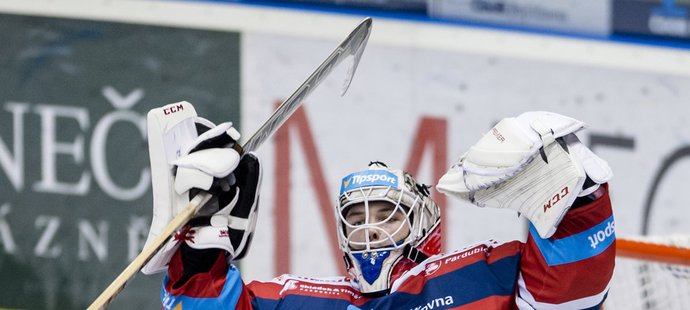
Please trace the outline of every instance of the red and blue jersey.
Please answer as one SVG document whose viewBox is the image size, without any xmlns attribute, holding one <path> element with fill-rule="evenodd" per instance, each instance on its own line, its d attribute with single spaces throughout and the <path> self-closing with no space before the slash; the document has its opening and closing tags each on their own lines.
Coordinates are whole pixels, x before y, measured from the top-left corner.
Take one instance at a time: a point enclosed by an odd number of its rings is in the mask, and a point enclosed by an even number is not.
<svg viewBox="0 0 690 310">
<path fill-rule="evenodd" d="M 424 310 L 439 309 L 598 309 L 605 299 L 614 268 L 615 248 L 614 222 L 607 187 L 602 185 L 606 192 L 603 196 L 587 205 L 569 211 L 560 224 L 557 231 L 551 238 L 541 239 L 532 226 L 526 242 L 515 241 L 503 243 L 489 241 L 469 246 L 455 252 L 433 256 L 408 271 L 393 283 L 389 294 L 373 299 L 360 294 L 357 283 L 345 277 L 325 278 L 312 278 L 284 275 L 267 282 L 254 281 L 245 286 L 238 270 L 220 255 L 210 270 L 196 275 L 179 287 L 172 286 L 182 275 L 181 255 L 176 254 L 171 261 L 161 294 L 164 309 L 327 309 L 331 310 L 384 309 Z"/>
</svg>

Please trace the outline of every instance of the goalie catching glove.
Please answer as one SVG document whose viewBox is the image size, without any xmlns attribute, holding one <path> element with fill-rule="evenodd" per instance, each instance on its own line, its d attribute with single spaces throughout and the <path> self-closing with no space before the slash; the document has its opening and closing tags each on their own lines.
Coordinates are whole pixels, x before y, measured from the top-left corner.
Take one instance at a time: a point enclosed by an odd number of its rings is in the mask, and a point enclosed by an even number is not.
<svg viewBox="0 0 690 310">
<path fill-rule="evenodd" d="M 197 116 L 193 106 L 187 102 L 180 102 L 151 110 L 147 115 L 149 148 L 153 189 L 153 218 L 146 245 L 153 241 L 176 215 L 185 208 L 193 197 L 201 191 L 211 192 L 211 199 L 202 206 L 196 216 L 147 263 L 141 271 L 147 275 L 166 270 L 169 261 L 178 248 L 182 239 L 192 249 L 204 249 L 217 248 L 225 250 L 231 260 L 241 259 L 246 253 L 251 241 L 256 219 L 259 187 L 261 178 L 261 167 L 258 158 L 252 153 L 241 155 L 233 148 L 240 135 L 230 122 L 215 125 L 207 120 Z"/>
<path fill-rule="evenodd" d="M 612 177 L 612 173 L 607 163 L 593 153 L 579 141 L 575 133 L 584 128 L 584 123 L 568 117 L 548 112 L 526 112 L 515 118 L 505 118 L 496 125 L 463 155 L 438 182 L 437 189 L 444 193 L 467 200 L 481 207 L 512 208 L 528 218 L 542 238 L 548 238 L 554 234 L 558 225 L 577 197 L 588 195 Z"/>
</svg>

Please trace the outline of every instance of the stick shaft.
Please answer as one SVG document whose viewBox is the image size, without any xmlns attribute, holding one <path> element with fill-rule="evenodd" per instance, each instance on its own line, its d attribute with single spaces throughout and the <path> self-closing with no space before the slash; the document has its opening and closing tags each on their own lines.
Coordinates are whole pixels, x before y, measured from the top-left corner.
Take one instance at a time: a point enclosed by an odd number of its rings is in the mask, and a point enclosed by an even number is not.
<svg viewBox="0 0 690 310">
<path fill-rule="evenodd" d="M 125 286 L 143 267 L 166 243 L 170 237 L 193 217 L 201 206 L 202 206 L 210 199 L 211 195 L 207 193 L 203 193 L 194 197 L 184 209 L 174 217 L 171 221 L 151 244 L 145 248 L 141 252 L 94 301 L 87 309 L 92 310 L 102 309 L 106 307 L 114 297 L 118 295 Z"/>
</svg>

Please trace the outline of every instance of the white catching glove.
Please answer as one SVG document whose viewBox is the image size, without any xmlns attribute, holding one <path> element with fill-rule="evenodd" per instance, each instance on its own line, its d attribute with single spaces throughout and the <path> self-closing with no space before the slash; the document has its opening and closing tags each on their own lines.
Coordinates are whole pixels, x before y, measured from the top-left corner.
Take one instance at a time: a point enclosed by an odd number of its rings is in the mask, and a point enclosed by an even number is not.
<svg viewBox="0 0 690 310">
<path fill-rule="evenodd" d="M 482 207 L 507 208 L 514 209 L 528 218 L 542 238 L 548 238 L 554 234 L 558 225 L 577 197 L 589 194 L 612 177 L 612 173 L 607 163 L 593 153 L 577 139 L 574 133 L 584 128 L 584 123 L 568 117 L 548 112 L 526 112 L 515 118 L 504 118 L 487 133 L 460 158 L 438 182 L 437 189 L 442 192 L 471 202 Z"/>
<path fill-rule="evenodd" d="M 151 110 L 148 115 L 148 131 L 154 200 L 152 224 L 146 244 L 147 246 L 189 202 L 201 190 L 210 192 L 213 196 L 200 210 L 197 215 L 148 262 L 141 271 L 148 275 L 165 270 L 169 261 L 179 246 L 179 240 L 183 240 L 192 248 L 198 249 L 219 248 L 227 251 L 230 259 L 240 259 L 245 255 L 251 241 L 256 218 L 261 172 L 260 162 L 254 154 L 248 153 L 241 156 L 232 148 L 240 136 L 230 123 L 223 123 L 216 126 L 207 120 L 197 117 L 192 105 L 186 102 L 181 102 Z M 197 131 L 203 133 L 197 136 Z"/>
</svg>

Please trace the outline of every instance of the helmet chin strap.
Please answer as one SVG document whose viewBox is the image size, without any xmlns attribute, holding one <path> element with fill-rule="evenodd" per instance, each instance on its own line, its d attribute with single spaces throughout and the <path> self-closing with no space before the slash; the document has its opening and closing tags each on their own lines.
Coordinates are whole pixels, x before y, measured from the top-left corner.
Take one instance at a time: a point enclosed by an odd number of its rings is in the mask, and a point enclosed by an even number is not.
<svg viewBox="0 0 690 310">
<path fill-rule="evenodd" d="M 374 250 L 369 252 L 344 254 L 344 259 L 347 269 L 355 268 L 356 272 L 355 274 L 360 285 L 369 286 L 378 286 L 382 283 L 376 284 L 382 280 L 388 282 L 385 290 L 374 292 L 364 292 L 367 293 L 384 293 L 389 289 L 392 281 L 396 279 L 410 268 L 426 260 L 429 256 L 407 243 L 401 250 L 382 250 L 378 251 Z M 402 266 L 396 266 L 403 261 L 406 261 L 404 270 L 395 267 L 404 267 Z M 388 263 L 384 262 L 393 258 L 396 262 Z M 389 266 L 384 269 L 384 264 Z M 394 272 L 397 276 L 393 277 Z M 388 279 L 382 279 L 383 276 Z"/>
<path fill-rule="evenodd" d="M 391 250 L 386 250 L 384 251 L 376 251 L 352 254 L 352 256 L 359 264 L 360 270 L 362 277 L 365 281 L 371 285 L 382 276 L 381 274 L 383 270 L 383 263 L 391 254 Z"/>
<path fill-rule="evenodd" d="M 430 257 L 418 249 L 408 244 L 403 249 L 402 256 L 409 259 L 414 262 L 418 264 L 424 261 Z"/>
<path fill-rule="evenodd" d="M 401 250 L 384 250 L 382 251 L 373 251 L 366 253 L 345 253 L 344 257 L 347 268 L 350 272 L 350 274 L 359 284 L 360 292 L 364 295 L 371 297 L 383 296 L 389 293 L 391 285 L 392 279 L 391 275 L 397 264 L 397 262 L 403 259 Z M 392 262 L 388 261 L 395 260 Z"/>
<path fill-rule="evenodd" d="M 347 269 L 356 268 L 358 269 L 357 281 L 362 285 L 366 284 L 371 285 L 382 277 L 388 277 L 387 282 L 388 282 L 387 289 L 374 292 L 362 292 L 367 295 L 375 294 L 387 294 L 393 282 L 408 270 L 426 260 L 429 256 L 416 248 L 409 245 L 405 245 L 400 255 L 392 265 L 390 270 L 383 270 L 383 262 L 391 256 L 392 250 L 366 252 L 368 253 L 347 254 L 343 255 L 345 263 Z"/>
</svg>

